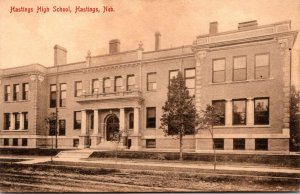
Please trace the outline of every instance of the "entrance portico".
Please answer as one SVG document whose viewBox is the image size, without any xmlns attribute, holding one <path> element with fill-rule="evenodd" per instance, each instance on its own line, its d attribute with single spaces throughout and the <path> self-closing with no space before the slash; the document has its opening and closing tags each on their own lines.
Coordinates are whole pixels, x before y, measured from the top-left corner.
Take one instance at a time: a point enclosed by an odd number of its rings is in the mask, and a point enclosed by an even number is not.
<svg viewBox="0 0 300 194">
<path fill-rule="evenodd" d="M 121 138 L 119 143 L 119 147 L 127 148 L 127 139 L 131 139 L 131 145 L 130 149 L 139 150 L 140 146 L 140 113 L 141 105 L 143 100 L 139 91 L 131 91 L 129 92 L 109 93 L 104 96 L 99 94 L 81 96 L 83 97 L 76 101 L 82 104 L 86 108 L 82 110 L 82 116 L 81 120 L 82 124 L 80 137 L 79 148 L 84 148 L 88 147 L 101 149 L 102 147 L 114 149 L 112 139 L 108 136 L 115 132 L 119 131 Z M 129 114 L 133 113 L 133 129 L 129 129 Z M 91 122 L 94 124 L 87 124 Z"/>
</svg>

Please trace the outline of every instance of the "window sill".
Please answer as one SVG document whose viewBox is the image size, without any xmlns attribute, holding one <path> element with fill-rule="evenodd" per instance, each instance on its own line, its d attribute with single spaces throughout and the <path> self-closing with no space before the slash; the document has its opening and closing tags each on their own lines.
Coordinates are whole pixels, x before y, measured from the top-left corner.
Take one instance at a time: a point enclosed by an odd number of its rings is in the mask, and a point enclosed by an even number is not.
<svg viewBox="0 0 300 194">
<path fill-rule="evenodd" d="M 18 100 L 16 101 L 4 101 L 4 103 L 14 103 L 23 102 L 27 102 L 31 100 Z"/>
<path fill-rule="evenodd" d="M 257 82 L 261 81 L 265 81 L 274 80 L 274 78 L 272 77 L 264 79 L 253 79 L 249 80 L 235 81 L 228 81 L 215 83 L 213 82 L 207 83 L 210 85 L 216 85 L 229 84 L 244 83 Z"/>
<path fill-rule="evenodd" d="M 224 126 L 214 126 L 214 129 L 229 128 L 269 128 L 272 126 L 270 125 L 226 125 Z"/>
<path fill-rule="evenodd" d="M 0 131 L 9 132 L 28 132 L 29 130 L 28 129 L 24 130 L 18 129 L 20 130 L 2 130 Z"/>
<path fill-rule="evenodd" d="M 156 130 L 156 127 L 146 127 L 146 130 Z"/>
</svg>

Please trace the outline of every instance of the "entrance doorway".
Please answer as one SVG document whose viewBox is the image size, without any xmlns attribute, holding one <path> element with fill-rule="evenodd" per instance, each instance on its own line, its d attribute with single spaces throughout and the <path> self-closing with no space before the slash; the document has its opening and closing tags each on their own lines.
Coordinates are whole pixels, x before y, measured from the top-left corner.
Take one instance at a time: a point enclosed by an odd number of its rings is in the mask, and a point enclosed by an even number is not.
<svg viewBox="0 0 300 194">
<path fill-rule="evenodd" d="M 119 121 L 118 117 L 114 114 L 113 114 L 109 116 L 108 117 L 106 121 L 106 140 L 109 141 L 113 141 L 114 139 L 114 135 L 117 133 L 119 133 Z"/>
</svg>

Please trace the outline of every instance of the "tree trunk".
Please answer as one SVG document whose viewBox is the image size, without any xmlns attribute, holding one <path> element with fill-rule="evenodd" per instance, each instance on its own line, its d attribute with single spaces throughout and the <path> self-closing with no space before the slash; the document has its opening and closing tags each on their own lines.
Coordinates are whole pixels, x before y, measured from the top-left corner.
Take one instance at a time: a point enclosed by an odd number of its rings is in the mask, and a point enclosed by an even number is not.
<svg viewBox="0 0 300 194">
<path fill-rule="evenodd" d="M 214 135 L 213 126 L 212 127 L 212 134 L 211 132 L 213 144 L 214 158 L 214 172 L 216 169 L 216 161 L 217 163 L 216 158 L 216 153 L 214 140 L 213 135 Z"/>
<path fill-rule="evenodd" d="M 183 137 L 183 125 L 181 131 L 179 135 L 180 139 L 180 155 L 179 160 L 182 161 L 183 159 L 183 139 L 182 141 Z"/>
</svg>

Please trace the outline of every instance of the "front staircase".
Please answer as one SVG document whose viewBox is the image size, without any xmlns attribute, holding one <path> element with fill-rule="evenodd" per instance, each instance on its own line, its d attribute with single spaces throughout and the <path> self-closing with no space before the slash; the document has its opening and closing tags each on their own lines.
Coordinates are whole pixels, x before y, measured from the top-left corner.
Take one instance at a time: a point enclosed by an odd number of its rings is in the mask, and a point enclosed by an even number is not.
<svg viewBox="0 0 300 194">
<path fill-rule="evenodd" d="M 108 141 L 104 141 L 100 143 L 93 149 L 102 150 L 116 150 L 117 146 L 118 148 L 118 150 L 123 150 L 127 148 L 126 146 L 123 146 L 121 142 L 118 144 L 115 142 Z"/>
<path fill-rule="evenodd" d="M 62 151 L 58 153 L 55 157 L 58 158 L 73 158 L 80 159 L 87 158 L 95 151 L 87 149 L 86 149 L 84 150 L 76 150 Z"/>
</svg>

